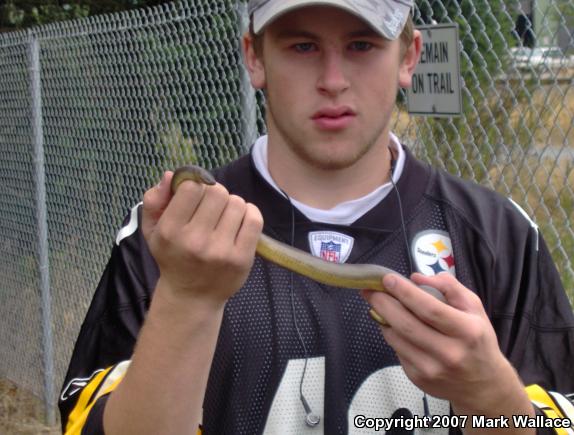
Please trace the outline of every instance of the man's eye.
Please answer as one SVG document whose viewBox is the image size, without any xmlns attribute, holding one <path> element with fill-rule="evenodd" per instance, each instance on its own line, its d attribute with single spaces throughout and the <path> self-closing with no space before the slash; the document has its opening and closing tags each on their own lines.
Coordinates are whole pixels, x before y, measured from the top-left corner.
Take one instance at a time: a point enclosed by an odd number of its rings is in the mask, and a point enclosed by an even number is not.
<svg viewBox="0 0 574 435">
<path fill-rule="evenodd" d="M 367 51 L 372 48 L 373 45 L 369 42 L 363 41 L 353 41 L 350 45 L 350 49 L 357 51 Z"/>
<path fill-rule="evenodd" d="M 315 44 L 313 43 L 299 43 L 294 45 L 294 48 L 297 52 L 304 53 L 310 52 L 314 50 L 315 48 Z"/>
</svg>

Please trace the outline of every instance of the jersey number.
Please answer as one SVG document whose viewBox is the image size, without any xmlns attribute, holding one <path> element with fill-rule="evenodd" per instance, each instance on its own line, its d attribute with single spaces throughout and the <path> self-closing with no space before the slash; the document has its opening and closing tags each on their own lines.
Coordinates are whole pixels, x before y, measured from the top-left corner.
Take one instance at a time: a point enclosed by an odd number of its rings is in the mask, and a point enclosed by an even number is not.
<svg viewBox="0 0 574 435">
<path fill-rule="evenodd" d="M 377 371 L 368 376 L 357 391 L 348 410 L 348 434 L 385 433 L 385 429 L 377 431 L 369 425 L 367 418 L 373 419 L 377 418 L 388 419 L 392 418 L 415 421 L 414 416 L 422 417 L 424 413 L 423 402 L 423 392 L 410 381 L 401 366 L 391 366 Z M 299 390 L 305 359 L 289 360 L 273 402 L 266 423 L 264 435 L 286 434 L 324 434 L 323 420 L 315 428 L 309 428 L 305 423 L 305 412 L 299 396 Z M 303 387 L 303 393 L 312 411 L 322 417 L 324 405 L 325 375 L 325 357 L 308 358 Z M 449 415 L 449 403 L 427 395 L 430 413 L 434 416 Z M 440 428 L 409 431 L 403 430 L 391 430 L 386 433 L 448 434 L 448 429 Z"/>
</svg>

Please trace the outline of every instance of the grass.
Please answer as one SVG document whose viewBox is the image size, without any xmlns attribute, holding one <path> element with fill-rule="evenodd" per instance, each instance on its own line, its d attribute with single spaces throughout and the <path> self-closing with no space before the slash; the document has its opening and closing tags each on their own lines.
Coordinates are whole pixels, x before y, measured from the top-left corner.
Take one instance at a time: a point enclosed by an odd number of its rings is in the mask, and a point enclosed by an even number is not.
<svg viewBox="0 0 574 435">
<path fill-rule="evenodd" d="M 59 425 L 51 427 L 44 425 L 44 408 L 41 400 L 29 393 L 20 389 L 13 383 L 5 379 L 0 379 L 0 434 L 7 435 L 52 435 L 61 434 Z"/>
</svg>

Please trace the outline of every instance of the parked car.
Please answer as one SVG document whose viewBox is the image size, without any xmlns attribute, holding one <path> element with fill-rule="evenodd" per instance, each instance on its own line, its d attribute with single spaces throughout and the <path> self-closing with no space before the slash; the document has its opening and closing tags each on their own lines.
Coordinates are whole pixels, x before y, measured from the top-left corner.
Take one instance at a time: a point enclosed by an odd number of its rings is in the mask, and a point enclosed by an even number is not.
<svg viewBox="0 0 574 435">
<path fill-rule="evenodd" d="M 564 67 L 574 67 L 574 56 L 565 54 L 560 47 L 551 46 L 547 47 L 537 47 L 533 48 L 523 47 L 517 47 L 511 48 L 511 53 L 515 63 L 518 68 L 530 68 L 537 69 L 546 67 L 554 69 Z"/>
</svg>

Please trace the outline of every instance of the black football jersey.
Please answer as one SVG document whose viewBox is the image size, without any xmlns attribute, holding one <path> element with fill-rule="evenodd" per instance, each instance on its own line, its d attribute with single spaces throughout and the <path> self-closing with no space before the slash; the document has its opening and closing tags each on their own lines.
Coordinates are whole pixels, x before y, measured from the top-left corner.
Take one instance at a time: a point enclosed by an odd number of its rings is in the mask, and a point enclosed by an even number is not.
<svg viewBox="0 0 574 435">
<path fill-rule="evenodd" d="M 574 392 L 574 377 L 570 366 L 574 359 L 574 316 L 555 267 L 536 225 L 510 200 L 470 182 L 464 181 L 417 161 L 407 149 L 406 165 L 394 191 L 349 227 L 310 221 L 260 176 L 248 155 L 214 172 L 215 178 L 233 193 L 258 206 L 265 220 L 264 233 L 331 261 L 380 264 L 407 276 L 414 270 L 425 274 L 450 273 L 479 296 L 498 336 L 500 347 L 526 384 L 537 384 L 536 407 L 555 409 L 539 397 L 546 395 L 566 415 L 574 410 L 566 394 Z M 204 401 L 202 432 L 206 434 L 295 434 L 422 433 L 420 427 L 411 432 L 405 423 L 427 424 L 418 417 L 450 415 L 450 403 L 424 394 L 407 378 L 392 348 L 384 340 L 377 325 L 368 315 L 369 307 L 356 290 L 329 287 L 293 273 L 257 257 L 245 285 L 227 302 Z M 108 393 L 121 381 L 121 373 L 129 368 L 129 361 L 160 273 L 139 228 L 140 210 L 136 205 L 121 230 L 78 337 L 60 399 L 63 428 L 71 433 L 101 433 L 102 410 Z M 311 429 L 305 423 L 305 411 L 300 398 L 300 387 L 312 412 L 322 417 L 318 426 Z M 367 427 L 368 418 L 386 418 L 395 425 L 379 430 Z M 424 433 L 443 434 L 460 432 L 455 428 L 443 427 L 437 418 L 433 428 L 426 427 Z"/>
</svg>

